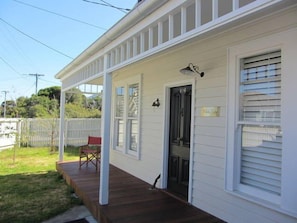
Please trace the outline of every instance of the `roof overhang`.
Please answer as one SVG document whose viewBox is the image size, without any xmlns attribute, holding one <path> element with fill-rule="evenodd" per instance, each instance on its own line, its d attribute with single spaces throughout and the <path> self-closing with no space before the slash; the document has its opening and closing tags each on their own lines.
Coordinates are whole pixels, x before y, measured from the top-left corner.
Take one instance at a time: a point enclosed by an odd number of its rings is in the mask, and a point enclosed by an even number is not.
<svg viewBox="0 0 297 223">
<path fill-rule="evenodd" d="M 94 55 L 97 51 L 102 49 L 125 32 L 154 11 L 158 8 L 170 0 L 151 0 L 149 1 L 144 1 L 140 2 L 125 16 L 120 20 L 106 32 L 101 36 L 92 44 L 71 62 L 55 75 L 55 78 L 62 79 L 68 72 L 81 64 L 85 59 L 90 57 Z"/>
</svg>

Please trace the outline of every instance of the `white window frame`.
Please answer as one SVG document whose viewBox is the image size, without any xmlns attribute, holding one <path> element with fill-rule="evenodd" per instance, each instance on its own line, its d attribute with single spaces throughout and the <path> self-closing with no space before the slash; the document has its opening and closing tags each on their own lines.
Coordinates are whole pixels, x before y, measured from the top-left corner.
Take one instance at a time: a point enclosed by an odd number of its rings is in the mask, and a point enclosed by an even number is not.
<svg viewBox="0 0 297 223">
<path fill-rule="evenodd" d="M 292 29 L 237 45 L 228 49 L 228 74 L 227 93 L 228 97 L 227 108 L 227 123 L 226 133 L 227 137 L 226 148 L 226 167 L 225 188 L 227 192 L 244 199 L 295 217 L 297 217 L 297 203 L 296 199 L 297 191 L 297 179 L 296 170 L 297 166 L 296 162 L 297 152 L 296 148 L 297 140 L 293 133 L 296 132 L 297 120 L 295 119 L 297 110 L 296 96 L 296 65 L 297 49 L 296 45 L 297 33 L 297 29 Z M 271 194 L 248 187 L 242 187 L 239 182 L 240 170 L 240 153 L 237 148 L 236 141 L 238 132 L 236 128 L 239 120 L 239 114 L 238 110 L 239 106 L 238 90 L 239 84 L 238 80 L 240 68 L 240 60 L 243 58 L 277 50 L 281 50 L 282 62 L 282 92 L 281 101 L 282 105 L 281 116 L 281 123 L 283 134 L 282 167 L 281 192 L 281 196 L 271 196 Z"/>
<path fill-rule="evenodd" d="M 114 104 L 114 119 L 113 117 L 114 123 L 114 130 L 113 128 L 114 134 L 114 147 L 116 150 L 123 151 L 121 150 L 125 147 L 121 146 L 123 147 L 116 145 L 119 143 L 117 143 L 119 139 L 119 135 L 117 134 L 119 131 L 119 125 L 117 125 L 121 122 L 119 121 L 123 121 L 123 125 L 124 127 L 125 113 L 125 107 L 124 109 L 122 117 L 116 115 L 117 102 L 116 98 Z M 124 104 L 124 108 L 125 106 L 125 87 L 123 86 L 117 86 L 116 88 L 115 86 L 115 99 L 117 95 L 117 89 L 119 88 L 123 88 Z M 123 140 L 125 137 L 125 135 L 123 135 Z M 125 134 L 125 131 L 123 131 L 123 134 Z M 124 144 L 124 139 L 123 142 Z"/>
<path fill-rule="evenodd" d="M 140 159 L 140 132 L 141 102 L 141 95 L 142 83 L 141 78 L 142 80 L 142 75 L 137 75 L 134 77 L 129 78 L 116 82 L 114 85 L 113 89 L 114 99 L 113 120 L 114 126 L 112 131 L 113 131 L 112 147 L 113 149 L 122 153 L 137 158 L 135 159 Z M 116 90 L 119 86 L 124 88 L 124 112 L 123 116 L 124 134 L 123 139 L 124 137 L 123 147 L 117 146 L 117 126 L 115 125 L 117 117 L 115 116 L 116 102 L 115 98 L 116 96 Z M 136 84 L 137 84 L 139 89 L 138 90 L 138 110 L 137 117 L 132 117 L 134 118 L 129 117 L 128 113 L 129 87 Z M 138 124 L 137 128 L 138 130 L 137 142 L 138 142 L 137 146 L 136 151 L 134 151 L 128 148 L 130 143 L 130 139 L 128 133 L 130 130 L 129 121 L 131 121 L 132 120 L 137 120 Z"/>
</svg>

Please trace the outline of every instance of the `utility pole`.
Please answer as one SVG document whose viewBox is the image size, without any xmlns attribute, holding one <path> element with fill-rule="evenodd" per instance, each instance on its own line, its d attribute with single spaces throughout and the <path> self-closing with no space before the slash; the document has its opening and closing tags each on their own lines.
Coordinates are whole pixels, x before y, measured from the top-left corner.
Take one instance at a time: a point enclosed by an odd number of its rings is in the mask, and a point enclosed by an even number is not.
<svg viewBox="0 0 297 223">
<path fill-rule="evenodd" d="M 38 80 L 40 76 L 46 76 L 43 74 L 39 74 L 35 73 L 37 74 L 29 74 L 27 75 L 34 76 L 35 76 L 36 80 L 35 85 L 35 93 L 37 96 L 38 86 Z"/>
<path fill-rule="evenodd" d="M 9 91 L 2 91 L 3 94 L 4 92 L 4 112 L 3 117 L 6 118 L 6 106 L 7 108 L 6 101 L 6 96 L 8 92 L 9 94 Z"/>
</svg>

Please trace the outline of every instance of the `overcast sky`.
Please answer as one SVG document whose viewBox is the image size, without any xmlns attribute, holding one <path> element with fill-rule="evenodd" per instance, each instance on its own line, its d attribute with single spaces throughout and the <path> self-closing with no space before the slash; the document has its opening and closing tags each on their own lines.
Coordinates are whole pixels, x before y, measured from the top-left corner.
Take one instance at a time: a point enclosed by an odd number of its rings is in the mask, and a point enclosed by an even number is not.
<svg viewBox="0 0 297 223">
<path fill-rule="evenodd" d="M 53 77 L 74 58 L 90 45 L 108 29 L 126 14 L 125 11 L 111 7 L 100 5 L 101 4 L 110 4 L 117 7 L 125 9 L 132 9 L 138 0 L 91 0 L 88 2 L 85 0 L 0 0 L 0 6 L 0 102 L 4 101 L 4 90 L 9 92 L 5 95 L 7 100 L 14 100 L 21 96 L 25 96 L 29 97 L 35 93 L 35 76 L 30 74 L 40 74 L 38 81 L 38 89 L 54 86 L 61 86 L 60 81 Z M 99 4 L 90 3 L 95 2 Z"/>
</svg>

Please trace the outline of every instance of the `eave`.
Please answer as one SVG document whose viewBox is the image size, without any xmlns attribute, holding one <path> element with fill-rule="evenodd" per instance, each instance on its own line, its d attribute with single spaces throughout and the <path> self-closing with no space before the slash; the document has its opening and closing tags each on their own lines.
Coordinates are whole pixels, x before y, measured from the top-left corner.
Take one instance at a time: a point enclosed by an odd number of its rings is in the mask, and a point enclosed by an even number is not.
<svg viewBox="0 0 297 223">
<path fill-rule="evenodd" d="M 211 11 L 212 18 L 203 24 L 202 0 L 192 0 L 186 1 L 178 0 L 164 1 L 145 1 L 138 6 L 96 41 L 56 75 L 56 78 L 61 79 L 63 83 L 62 90 L 66 90 L 78 85 L 86 83 L 90 83 L 97 78 L 103 76 L 104 72 L 111 73 L 119 69 L 128 65 L 165 51 L 173 47 L 189 41 L 205 38 L 216 35 L 223 31 L 266 16 L 280 10 L 296 5 L 296 2 L 289 0 L 257 0 L 239 8 L 239 0 L 232 0 L 232 8 L 229 7 L 230 12 L 220 16 L 219 0 L 212 0 Z M 190 7 L 195 7 L 193 22 L 195 25 L 188 31 L 187 11 Z M 176 14 L 180 17 L 179 21 L 175 21 Z M 176 35 L 176 29 L 180 30 Z M 164 40 L 164 35 L 168 36 Z M 168 23 L 167 27 L 163 24 Z"/>
<path fill-rule="evenodd" d="M 60 71 L 55 76 L 58 80 L 66 76 L 70 70 L 72 70 L 79 65 L 88 58 L 91 57 L 109 44 L 140 21 L 150 14 L 159 7 L 167 2 L 169 0 L 151 0 L 149 1 L 144 1 L 137 4 L 132 11 L 131 11 L 124 17 L 120 20 L 106 32 L 101 36 L 92 44 L 80 54 L 71 62 L 67 65 Z"/>
</svg>

